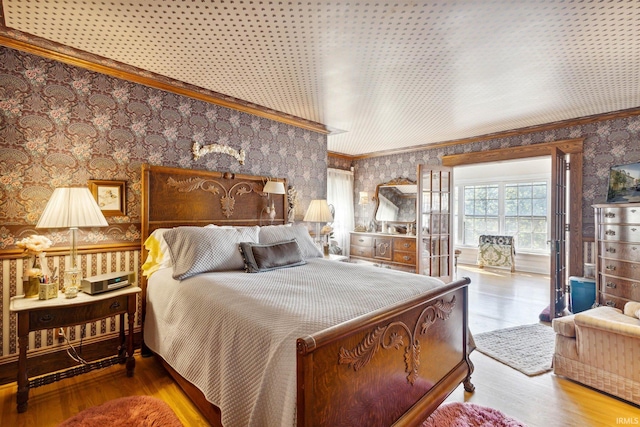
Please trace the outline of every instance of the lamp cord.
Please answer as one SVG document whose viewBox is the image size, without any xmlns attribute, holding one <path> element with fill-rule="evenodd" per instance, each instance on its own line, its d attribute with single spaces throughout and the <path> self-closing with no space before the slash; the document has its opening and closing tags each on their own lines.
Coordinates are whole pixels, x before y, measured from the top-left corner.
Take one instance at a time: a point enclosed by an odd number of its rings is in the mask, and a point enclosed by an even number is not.
<svg viewBox="0 0 640 427">
<path fill-rule="evenodd" d="M 70 358 L 79 363 L 86 365 L 89 363 L 81 357 L 78 353 L 76 349 L 70 342 L 64 330 L 61 327 L 62 331 L 62 335 L 68 347 L 66 351 Z M 86 331 L 86 325 L 82 325 L 81 330 L 80 348 L 80 352 L 82 352 L 82 344 Z"/>
</svg>

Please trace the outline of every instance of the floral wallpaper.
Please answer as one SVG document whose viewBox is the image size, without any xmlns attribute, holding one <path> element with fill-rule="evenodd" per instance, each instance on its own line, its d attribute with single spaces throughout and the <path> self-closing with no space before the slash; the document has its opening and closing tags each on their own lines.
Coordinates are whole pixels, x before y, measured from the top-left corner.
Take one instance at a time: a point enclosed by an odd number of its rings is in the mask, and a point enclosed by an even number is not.
<svg viewBox="0 0 640 427">
<path fill-rule="evenodd" d="M 0 249 L 14 248 L 17 240 L 31 233 L 47 234 L 56 245 L 68 245 L 67 230 L 48 232 L 33 229 L 54 187 L 68 185 L 86 185 L 88 179 L 126 180 L 126 217 L 108 217 L 109 227 L 79 232 L 80 244 L 135 242 L 140 239 L 140 170 L 142 163 L 186 168 L 215 170 L 287 178 L 288 184 L 295 187 L 300 201 L 295 219 L 301 219 L 311 199 L 326 197 L 327 139 L 325 135 L 93 72 L 0 46 Z M 194 141 L 202 145 L 216 143 L 247 152 L 244 166 L 227 154 L 211 153 L 195 161 L 192 151 Z"/>
<path fill-rule="evenodd" d="M 604 203 L 606 199 L 609 169 L 612 165 L 616 165 L 640 161 L 640 115 L 616 119 L 503 138 L 499 138 L 483 141 L 393 155 L 354 160 L 353 165 L 355 169 L 355 183 L 354 196 L 360 191 L 374 192 L 377 184 L 398 177 L 416 179 L 417 163 L 440 165 L 442 157 L 446 155 L 474 152 L 552 142 L 576 138 L 584 138 L 583 177 L 583 236 L 594 237 L 594 215 L 592 205 L 598 203 Z M 345 168 L 344 162 L 340 159 L 332 158 L 332 167 Z M 364 211 L 356 206 L 356 224 L 360 221 Z M 370 218 L 372 207 L 364 212 L 366 219 Z"/>
</svg>

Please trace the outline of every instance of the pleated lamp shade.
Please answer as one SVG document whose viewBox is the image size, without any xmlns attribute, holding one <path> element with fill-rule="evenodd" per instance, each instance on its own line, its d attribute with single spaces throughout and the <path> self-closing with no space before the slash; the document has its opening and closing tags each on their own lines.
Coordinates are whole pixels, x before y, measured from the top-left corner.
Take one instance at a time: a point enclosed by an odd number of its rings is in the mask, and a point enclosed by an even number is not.
<svg viewBox="0 0 640 427">
<path fill-rule="evenodd" d="M 91 192 L 85 187 L 61 187 L 55 189 L 44 210 L 35 228 L 70 228 L 93 227 L 101 227 L 108 226 L 107 222 Z"/>
<path fill-rule="evenodd" d="M 326 200 L 322 199 L 318 199 L 316 200 L 312 200 L 306 213 L 303 221 L 308 222 L 328 222 L 333 221 L 333 217 L 330 210 L 329 206 Z"/>
</svg>

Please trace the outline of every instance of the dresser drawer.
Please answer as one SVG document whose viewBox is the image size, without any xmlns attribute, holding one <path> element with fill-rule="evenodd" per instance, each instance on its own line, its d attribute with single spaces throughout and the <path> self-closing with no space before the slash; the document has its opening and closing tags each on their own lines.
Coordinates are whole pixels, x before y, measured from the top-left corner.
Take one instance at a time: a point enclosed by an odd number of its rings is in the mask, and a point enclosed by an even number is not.
<svg viewBox="0 0 640 427">
<path fill-rule="evenodd" d="M 354 245 L 352 244 L 350 248 L 350 255 L 359 257 L 372 258 L 373 256 L 373 249 L 371 246 L 367 247 Z"/>
<path fill-rule="evenodd" d="M 616 259 L 626 261 L 631 261 L 640 262 L 640 244 L 612 242 L 600 242 L 600 253 L 603 258 L 612 259 Z"/>
<path fill-rule="evenodd" d="M 607 294 L 620 297 L 631 300 L 640 301 L 640 279 L 635 281 L 611 276 L 601 275 L 601 287 L 603 292 Z"/>
<path fill-rule="evenodd" d="M 610 295 L 605 293 L 600 293 L 600 305 L 607 306 L 623 310 L 625 305 L 629 300 L 615 296 Z"/>
<path fill-rule="evenodd" d="M 394 238 L 394 251 L 412 252 L 416 252 L 416 239 L 408 238 Z"/>
<path fill-rule="evenodd" d="M 350 239 L 350 244 L 365 247 L 373 247 L 373 237 L 371 236 L 367 236 L 356 234 L 351 234 Z"/>
<path fill-rule="evenodd" d="M 125 312 L 127 311 L 127 296 L 124 295 L 111 299 L 104 300 L 94 304 L 76 305 L 72 307 L 61 307 L 47 308 L 40 310 L 32 310 L 29 314 L 29 330 L 36 330 L 53 328 L 89 322 Z"/>
<path fill-rule="evenodd" d="M 620 277 L 631 278 L 631 279 L 640 278 L 640 263 L 636 263 L 630 262 L 611 259 L 601 259 L 599 267 L 600 273 L 607 275 L 612 275 Z"/>
<path fill-rule="evenodd" d="M 612 225 L 609 224 L 605 225 L 600 225 L 600 239 L 606 241 L 638 242 L 640 242 L 640 225 Z"/>
<path fill-rule="evenodd" d="M 631 207 L 627 207 L 621 208 L 612 207 L 610 208 L 602 208 L 601 213 L 601 223 L 605 224 L 612 223 L 636 223 L 640 224 L 640 208 Z"/>
<path fill-rule="evenodd" d="M 416 253 L 414 252 L 410 252 L 394 251 L 393 257 L 393 261 L 399 263 L 416 266 Z"/>
</svg>

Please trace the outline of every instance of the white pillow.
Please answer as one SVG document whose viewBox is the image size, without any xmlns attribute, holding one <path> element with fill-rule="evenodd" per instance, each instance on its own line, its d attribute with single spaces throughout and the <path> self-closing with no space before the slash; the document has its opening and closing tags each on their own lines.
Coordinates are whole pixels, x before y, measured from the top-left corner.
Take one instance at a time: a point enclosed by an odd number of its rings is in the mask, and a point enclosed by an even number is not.
<svg viewBox="0 0 640 427">
<path fill-rule="evenodd" d="M 304 259 L 319 257 L 323 257 L 323 254 L 312 239 L 306 226 L 301 224 L 289 226 L 285 225 L 269 226 L 260 227 L 259 243 L 264 244 L 274 243 L 296 239 L 297 242 L 302 252 Z"/>
<path fill-rule="evenodd" d="M 179 227 L 166 231 L 163 236 L 168 245 L 173 265 L 173 279 L 182 280 L 197 274 L 214 271 L 244 270 L 244 261 L 238 247 L 240 242 L 258 242 L 259 226 L 243 228 L 243 230 L 226 228 Z"/>
<path fill-rule="evenodd" d="M 163 237 L 163 233 L 171 229 L 167 228 L 161 228 L 156 230 L 145 240 L 144 245 L 148 252 L 147 258 L 141 268 L 144 276 L 149 277 L 156 271 L 162 268 L 170 267 L 172 265 L 168 245 Z"/>
</svg>

